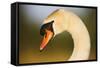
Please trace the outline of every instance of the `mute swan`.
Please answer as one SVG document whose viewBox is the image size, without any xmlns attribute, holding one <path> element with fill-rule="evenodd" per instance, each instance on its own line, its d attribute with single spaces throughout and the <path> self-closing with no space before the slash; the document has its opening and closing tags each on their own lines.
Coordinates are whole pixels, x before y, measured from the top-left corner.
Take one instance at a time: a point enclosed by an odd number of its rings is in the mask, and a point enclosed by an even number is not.
<svg viewBox="0 0 100 68">
<path fill-rule="evenodd" d="M 71 35 L 73 39 L 74 43 L 74 48 L 73 52 L 71 56 L 68 60 L 68 61 L 83 60 L 88 60 L 90 51 L 90 40 L 89 33 L 85 25 L 79 17 L 75 14 L 69 11 L 65 11 L 64 9 L 58 9 L 52 13 L 44 20 L 43 25 L 40 30 L 40 33 L 43 37 L 44 35 L 42 43 L 40 46 L 40 51 L 43 50 L 50 40 L 52 38 L 53 38 L 58 34 L 63 32 L 64 31 L 68 31 Z"/>
</svg>

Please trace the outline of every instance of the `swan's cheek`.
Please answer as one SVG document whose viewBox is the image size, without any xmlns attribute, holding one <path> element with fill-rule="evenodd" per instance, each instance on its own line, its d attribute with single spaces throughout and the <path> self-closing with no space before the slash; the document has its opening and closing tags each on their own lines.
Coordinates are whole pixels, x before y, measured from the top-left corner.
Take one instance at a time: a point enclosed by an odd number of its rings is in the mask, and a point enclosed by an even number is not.
<svg viewBox="0 0 100 68">
<path fill-rule="evenodd" d="M 59 21 L 58 23 L 54 23 L 53 26 L 54 34 L 56 35 L 63 32 L 64 30 L 64 29 L 61 25 L 60 23 L 59 25 Z"/>
</svg>

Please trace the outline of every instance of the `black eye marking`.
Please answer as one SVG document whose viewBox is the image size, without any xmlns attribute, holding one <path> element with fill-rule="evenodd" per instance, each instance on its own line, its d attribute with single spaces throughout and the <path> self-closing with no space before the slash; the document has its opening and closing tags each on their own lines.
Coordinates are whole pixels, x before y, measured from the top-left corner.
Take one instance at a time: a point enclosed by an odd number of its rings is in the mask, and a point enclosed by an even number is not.
<svg viewBox="0 0 100 68">
<path fill-rule="evenodd" d="M 48 22 L 48 23 L 41 26 L 40 31 L 40 33 L 43 37 L 46 32 L 45 31 L 45 29 L 49 30 L 53 32 L 53 26 L 52 26 L 54 22 L 54 20 L 50 22 Z"/>
</svg>

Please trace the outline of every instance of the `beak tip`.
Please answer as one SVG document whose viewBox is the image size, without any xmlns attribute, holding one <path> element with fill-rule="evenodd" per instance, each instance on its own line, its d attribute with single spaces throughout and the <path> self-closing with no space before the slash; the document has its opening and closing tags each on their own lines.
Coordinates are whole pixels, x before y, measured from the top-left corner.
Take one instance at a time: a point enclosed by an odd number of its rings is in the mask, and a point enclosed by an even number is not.
<svg viewBox="0 0 100 68">
<path fill-rule="evenodd" d="M 40 48 L 40 53 L 43 49 L 44 48 Z"/>
</svg>

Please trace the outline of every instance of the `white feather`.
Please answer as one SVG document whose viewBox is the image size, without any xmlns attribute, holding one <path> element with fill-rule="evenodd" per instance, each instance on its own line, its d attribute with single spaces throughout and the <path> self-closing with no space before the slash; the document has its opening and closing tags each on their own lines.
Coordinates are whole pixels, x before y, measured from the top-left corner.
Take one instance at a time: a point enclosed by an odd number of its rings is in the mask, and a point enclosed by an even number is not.
<svg viewBox="0 0 100 68">
<path fill-rule="evenodd" d="M 72 54 L 70 58 L 69 57 L 69 61 L 82 60 L 88 60 L 90 51 L 90 39 L 88 31 L 85 25 L 79 17 L 75 14 L 69 11 L 65 11 L 64 9 L 59 9 L 55 11 L 47 17 L 44 21 L 44 23 L 47 23 L 53 20 L 54 20 L 53 27 L 55 35 L 56 35 L 64 31 L 67 31 L 71 34 L 74 41 L 74 49 Z"/>
</svg>

